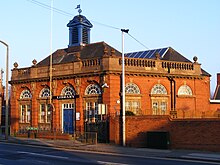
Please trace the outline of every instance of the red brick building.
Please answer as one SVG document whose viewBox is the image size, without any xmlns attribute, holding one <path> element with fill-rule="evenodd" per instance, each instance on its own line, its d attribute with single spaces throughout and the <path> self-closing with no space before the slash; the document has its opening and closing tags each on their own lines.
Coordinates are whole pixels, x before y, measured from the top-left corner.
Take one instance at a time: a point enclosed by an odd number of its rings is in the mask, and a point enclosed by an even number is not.
<svg viewBox="0 0 220 165">
<path fill-rule="evenodd" d="M 90 31 L 92 24 L 82 15 L 77 15 L 68 23 L 69 31 L 69 44 L 67 48 L 57 50 L 50 56 L 39 62 L 33 59 L 33 65 L 26 68 L 19 68 L 16 62 L 12 71 L 10 104 L 11 102 L 11 132 L 15 132 L 28 127 L 36 127 L 40 130 L 61 130 L 62 132 L 73 133 L 76 131 L 85 131 L 85 124 L 98 122 L 103 119 L 105 120 L 120 114 L 122 60 L 122 56 L 120 52 L 104 42 L 90 43 Z M 190 61 L 171 47 L 155 49 L 145 51 L 135 52 L 125 54 L 125 85 L 126 101 L 125 105 L 126 111 L 130 111 L 139 116 L 148 115 L 156 116 L 161 115 L 170 115 L 174 118 L 196 118 L 215 117 L 215 112 L 220 104 L 213 104 L 212 109 L 210 102 L 210 74 L 203 70 L 195 57 Z M 114 140 L 113 134 L 110 124 L 110 139 Z"/>
<path fill-rule="evenodd" d="M 2 121 L 2 119 L 4 115 L 3 114 L 3 109 L 4 97 L 4 93 L 3 80 L 2 82 L 3 78 L 3 72 L 1 69 L 0 74 L 0 126 L 5 125 L 5 123 L 2 123 L 5 121 Z"/>
<path fill-rule="evenodd" d="M 217 76 L 217 84 L 215 92 L 213 98 L 213 100 L 220 100 L 220 73 L 218 73 Z"/>
</svg>

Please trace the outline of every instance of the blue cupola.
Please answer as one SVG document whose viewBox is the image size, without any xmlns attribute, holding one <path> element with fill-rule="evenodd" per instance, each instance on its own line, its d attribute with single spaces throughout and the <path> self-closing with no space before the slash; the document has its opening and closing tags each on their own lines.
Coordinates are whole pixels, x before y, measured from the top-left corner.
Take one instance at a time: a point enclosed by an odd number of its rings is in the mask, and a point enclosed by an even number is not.
<svg viewBox="0 0 220 165">
<path fill-rule="evenodd" d="M 79 11 L 79 15 L 75 16 L 72 20 L 71 19 L 67 25 L 68 28 L 69 26 L 69 47 L 73 46 L 77 46 L 86 44 L 90 44 L 90 30 L 93 26 L 88 19 L 84 16 L 80 14 L 80 12 Z"/>
</svg>

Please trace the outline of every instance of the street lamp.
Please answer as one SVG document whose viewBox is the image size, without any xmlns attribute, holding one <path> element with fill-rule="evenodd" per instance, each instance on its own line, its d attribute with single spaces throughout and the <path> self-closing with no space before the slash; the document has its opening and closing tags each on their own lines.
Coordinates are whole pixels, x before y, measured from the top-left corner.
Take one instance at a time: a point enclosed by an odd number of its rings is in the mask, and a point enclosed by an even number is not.
<svg viewBox="0 0 220 165">
<path fill-rule="evenodd" d="M 9 100 L 8 91 L 8 68 L 9 52 L 9 48 L 8 44 L 7 44 L 4 42 L 0 40 L 0 44 L 1 43 L 6 46 L 7 49 L 6 54 L 6 98 L 5 113 L 5 140 L 8 140 L 8 132 L 9 134 L 8 129 L 8 114 L 9 108 L 8 104 Z"/>
<path fill-rule="evenodd" d="M 124 58 L 124 33 L 128 33 L 129 30 L 127 29 L 121 29 L 122 33 L 122 142 L 124 147 L 126 144 L 126 139 L 125 124 L 125 73 Z"/>
</svg>

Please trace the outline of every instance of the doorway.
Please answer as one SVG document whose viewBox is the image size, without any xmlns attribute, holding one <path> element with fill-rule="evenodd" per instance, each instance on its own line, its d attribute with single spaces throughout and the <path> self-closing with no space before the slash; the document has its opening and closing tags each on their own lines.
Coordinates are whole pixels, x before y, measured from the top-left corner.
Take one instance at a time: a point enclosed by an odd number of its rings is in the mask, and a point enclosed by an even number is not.
<svg viewBox="0 0 220 165">
<path fill-rule="evenodd" d="M 74 104 L 71 104 L 67 103 L 62 105 L 63 106 L 62 110 L 63 108 L 63 121 L 62 123 L 63 127 L 62 127 L 63 129 L 63 133 L 73 134 L 75 129 L 75 108 Z"/>
</svg>

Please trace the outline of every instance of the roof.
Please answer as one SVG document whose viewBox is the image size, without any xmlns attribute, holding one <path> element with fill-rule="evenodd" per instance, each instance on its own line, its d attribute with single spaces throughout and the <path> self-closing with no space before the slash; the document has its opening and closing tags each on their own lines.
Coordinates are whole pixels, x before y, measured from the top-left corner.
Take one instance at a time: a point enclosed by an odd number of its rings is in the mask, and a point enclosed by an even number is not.
<svg viewBox="0 0 220 165">
<path fill-rule="evenodd" d="M 60 49 L 56 51 L 52 54 L 53 64 L 61 64 L 79 61 L 78 59 L 80 58 L 82 60 L 86 59 L 101 58 L 104 54 L 105 51 L 106 53 L 107 54 L 105 55 L 110 56 L 113 49 L 114 51 L 115 56 L 121 56 L 121 53 L 115 49 L 104 42 L 97 42 L 99 43 L 88 44 L 84 45 L 76 46 L 69 47 L 64 49 Z M 50 56 L 48 56 L 37 64 L 37 66 L 49 66 L 50 58 Z"/>
<path fill-rule="evenodd" d="M 157 58 L 155 56 L 156 53 L 159 53 L 161 61 L 162 60 L 174 61 L 183 62 L 192 62 L 186 58 L 172 48 L 170 47 L 164 47 L 166 48 L 151 49 L 149 50 L 136 52 L 128 53 L 125 54 L 126 57 L 135 58 L 142 58 L 153 59 Z"/>
<path fill-rule="evenodd" d="M 214 95 L 214 98 L 212 99 L 216 100 L 220 100 L 220 85 L 217 85 Z"/>
<path fill-rule="evenodd" d="M 191 62 L 191 61 L 172 48 L 170 47 L 167 47 L 163 48 L 153 49 L 149 50 L 136 52 L 126 53 L 125 56 L 131 58 L 141 58 L 154 59 L 156 58 L 155 55 L 157 52 L 159 55 L 161 60 L 173 61 L 182 62 Z M 201 68 L 202 74 L 203 75 L 208 76 L 212 76 L 209 73 L 202 69 Z"/>
<path fill-rule="evenodd" d="M 82 25 L 86 26 L 90 28 L 94 27 L 93 26 L 90 22 L 85 16 L 81 15 L 79 15 L 75 16 L 72 20 L 71 19 L 67 25 L 67 27 L 73 27 L 78 25 Z"/>
<path fill-rule="evenodd" d="M 121 57 L 121 53 L 117 50 L 107 44 L 108 43 L 102 42 L 98 42 L 96 43 L 69 47 L 64 49 L 60 49 L 56 51 L 52 54 L 53 60 L 53 64 L 61 64 L 79 61 L 80 58 L 82 60 L 87 59 L 100 58 L 104 56 L 105 55 L 110 56 L 113 49 L 114 51 L 114 55 L 120 57 Z M 137 58 L 154 59 L 156 58 L 154 54 L 159 53 L 161 61 L 162 60 L 172 61 L 183 62 L 191 62 L 191 61 L 172 48 L 170 47 L 166 47 L 164 48 L 152 49 L 150 50 L 134 52 L 128 53 L 125 54 L 125 57 L 132 58 Z M 37 66 L 49 66 L 50 56 L 48 56 L 37 64 Z M 208 76 L 212 76 L 209 73 L 202 69 L 202 75 Z"/>
</svg>

